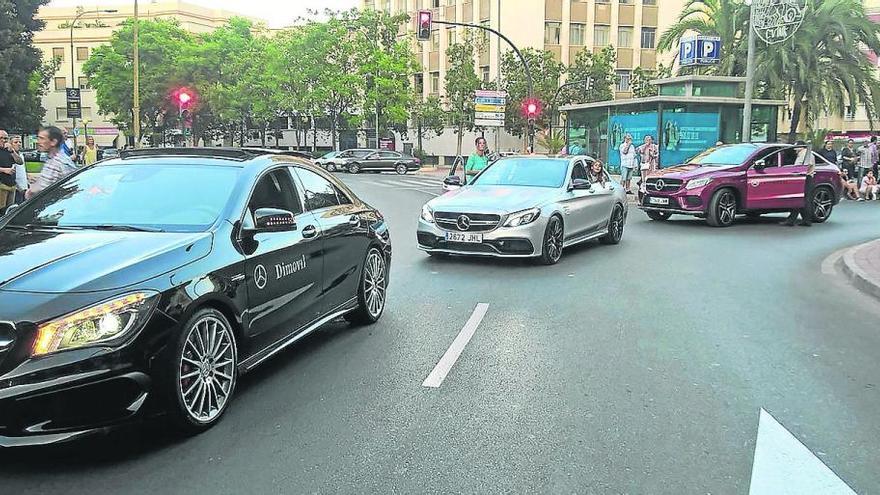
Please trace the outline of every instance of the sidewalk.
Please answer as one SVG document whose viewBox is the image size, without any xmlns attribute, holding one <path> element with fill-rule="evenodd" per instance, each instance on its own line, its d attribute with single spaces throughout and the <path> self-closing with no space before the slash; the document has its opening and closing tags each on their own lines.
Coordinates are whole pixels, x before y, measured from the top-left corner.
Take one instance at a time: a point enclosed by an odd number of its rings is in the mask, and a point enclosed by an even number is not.
<svg viewBox="0 0 880 495">
<path fill-rule="evenodd" d="M 853 283 L 859 289 L 875 297 L 880 299 L 880 239 L 848 248 L 842 255 L 838 263 L 843 272 Z"/>
</svg>

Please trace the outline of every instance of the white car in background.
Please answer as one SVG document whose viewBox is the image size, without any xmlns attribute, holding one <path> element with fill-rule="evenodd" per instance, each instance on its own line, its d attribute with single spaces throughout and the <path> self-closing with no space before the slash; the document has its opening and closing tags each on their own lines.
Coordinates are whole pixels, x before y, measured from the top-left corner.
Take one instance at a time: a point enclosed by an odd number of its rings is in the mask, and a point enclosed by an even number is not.
<svg viewBox="0 0 880 495">
<path fill-rule="evenodd" d="M 314 160 L 317 165 L 330 172 L 344 170 L 348 162 L 353 158 L 364 158 L 375 150 L 368 149 L 351 149 L 340 151 L 332 151 L 319 158 Z"/>
</svg>

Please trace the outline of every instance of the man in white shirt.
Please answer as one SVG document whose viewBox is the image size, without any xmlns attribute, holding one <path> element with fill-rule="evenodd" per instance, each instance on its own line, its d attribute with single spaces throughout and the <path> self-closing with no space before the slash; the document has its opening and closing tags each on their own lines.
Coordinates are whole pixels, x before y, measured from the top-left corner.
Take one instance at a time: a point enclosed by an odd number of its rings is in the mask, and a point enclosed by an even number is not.
<svg viewBox="0 0 880 495">
<path fill-rule="evenodd" d="M 633 143 L 633 139 L 631 135 L 627 133 L 624 138 L 624 142 L 619 147 L 621 167 L 621 182 L 625 189 L 627 194 L 632 194 L 631 187 L 631 182 L 633 175 L 634 168 L 636 167 L 636 148 Z"/>
<path fill-rule="evenodd" d="M 23 202 L 25 194 L 29 186 L 26 167 L 24 160 L 23 159 L 21 164 L 15 164 L 15 174 L 16 188 L 14 204 L 19 204 Z M 12 148 L 21 156 L 21 151 L 22 141 L 20 136 L 14 136 L 11 140 Z"/>
</svg>

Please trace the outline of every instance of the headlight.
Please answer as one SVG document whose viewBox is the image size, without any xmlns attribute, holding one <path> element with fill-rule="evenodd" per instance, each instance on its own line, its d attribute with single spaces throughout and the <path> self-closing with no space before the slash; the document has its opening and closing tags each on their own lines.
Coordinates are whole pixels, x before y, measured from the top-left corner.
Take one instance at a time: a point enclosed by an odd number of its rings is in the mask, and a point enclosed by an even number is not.
<svg viewBox="0 0 880 495">
<path fill-rule="evenodd" d="M 433 211 L 427 204 L 423 206 L 421 213 L 421 219 L 429 223 L 433 223 L 435 222 L 433 214 Z"/>
<path fill-rule="evenodd" d="M 526 225 L 533 222 L 539 218 L 540 214 L 540 208 L 534 208 L 517 212 L 510 214 L 504 224 L 505 227 L 516 227 Z"/>
<path fill-rule="evenodd" d="M 136 292 L 76 312 L 39 326 L 37 339 L 31 355 L 36 356 L 112 340 L 124 336 L 143 324 L 158 300 L 158 294 L 154 292 Z"/>
<path fill-rule="evenodd" d="M 685 189 L 690 190 L 700 188 L 706 186 L 713 179 L 709 178 L 701 178 L 688 181 Z"/>
</svg>

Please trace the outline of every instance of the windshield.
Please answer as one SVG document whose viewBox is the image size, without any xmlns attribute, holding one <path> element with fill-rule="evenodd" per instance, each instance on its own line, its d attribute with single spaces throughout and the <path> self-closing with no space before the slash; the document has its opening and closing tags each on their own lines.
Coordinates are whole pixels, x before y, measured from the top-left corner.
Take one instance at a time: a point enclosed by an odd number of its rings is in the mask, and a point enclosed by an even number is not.
<svg viewBox="0 0 880 495">
<path fill-rule="evenodd" d="M 549 187 L 558 188 L 564 184 L 568 168 L 568 161 L 555 159 L 529 158 L 501 159 L 487 168 L 471 184 L 485 186 L 516 186 Z"/>
<path fill-rule="evenodd" d="M 336 151 L 332 151 L 322 156 L 324 157 L 321 158 L 330 159 L 336 157 L 341 152 Z"/>
<path fill-rule="evenodd" d="M 9 225 L 16 226 L 85 228 L 98 227 L 109 229 L 118 228 L 188 232 L 204 231 L 215 222 L 233 190 L 240 168 L 190 165 L 148 166 L 112 165 L 94 167 L 69 178 L 60 186 L 44 193 L 16 211 Z"/>
<path fill-rule="evenodd" d="M 702 166 L 724 166 L 739 165 L 745 162 L 748 157 L 757 150 L 757 146 L 745 144 L 743 145 L 735 145 L 710 148 L 692 159 L 687 163 L 696 164 Z"/>
</svg>

